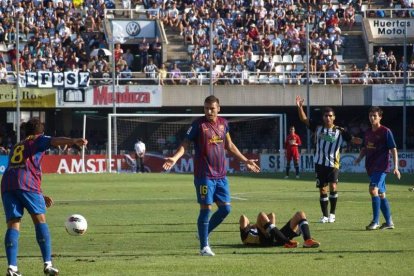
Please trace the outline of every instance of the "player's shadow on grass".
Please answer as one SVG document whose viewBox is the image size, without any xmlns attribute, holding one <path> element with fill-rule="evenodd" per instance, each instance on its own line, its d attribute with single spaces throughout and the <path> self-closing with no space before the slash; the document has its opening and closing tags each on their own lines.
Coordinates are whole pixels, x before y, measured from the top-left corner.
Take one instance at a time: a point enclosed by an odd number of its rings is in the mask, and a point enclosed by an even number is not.
<svg viewBox="0 0 414 276">
<path fill-rule="evenodd" d="M 285 183 L 288 181 L 294 183 L 302 183 L 309 182 L 315 183 L 315 173 L 311 172 L 305 173 L 301 173 L 301 179 L 294 179 L 293 177 L 288 180 L 284 179 L 284 173 L 261 173 L 257 174 L 253 173 L 246 173 L 228 174 L 229 177 L 234 178 L 241 177 L 241 178 L 264 179 L 270 179 L 279 180 Z M 368 177 L 366 173 L 346 173 L 340 171 L 340 175 L 339 177 L 341 183 L 359 183 L 364 182 L 368 185 L 369 181 Z M 414 181 L 414 174 L 408 173 L 403 173 L 402 177 L 399 181 L 391 173 L 388 177 L 387 181 L 395 185 L 407 186 L 408 188 Z"/>
<path fill-rule="evenodd" d="M 96 224 L 93 226 L 116 227 L 125 227 L 144 226 L 191 226 L 189 227 L 194 226 L 194 228 L 195 230 L 197 226 L 196 225 L 194 222 L 185 222 L 171 223 L 159 222 L 155 222 L 151 223 L 143 223 L 123 224 L 113 224 L 109 225 L 103 224 Z M 238 223 L 223 222 L 219 225 L 238 225 Z M 213 231 L 216 232 L 218 231 Z"/>
<path fill-rule="evenodd" d="M 414 252 L 414 249 L 410 250 L 355 250 L 341 250 L 339 251 L 335 250 L 331 251 L 323 248 L 318 248 L 312 249 L 299 247 L 292 250 L 292 249 L 283 248 L 282 246 L 265 247 L 257 246 L 246 246 L 242 244 L 214 244 L 214 248 L 224 248 L 242 250 L 244 251 L 235 251 L 231 253 L 224 252 L 219 254 L 229 254 L 227 255 L 236 254 L 252 255 L 275 254 L 336 254 L 355 253 L 364 254 L 368 253 L 372 254 L 397 253 L 410 254 Z M 257 249 L 264 249 L 258 252 Z M 281 250 L 275 252 L 274 250 Z M 253 249 L 256 251 L 251 251 Z"/>
</svg>

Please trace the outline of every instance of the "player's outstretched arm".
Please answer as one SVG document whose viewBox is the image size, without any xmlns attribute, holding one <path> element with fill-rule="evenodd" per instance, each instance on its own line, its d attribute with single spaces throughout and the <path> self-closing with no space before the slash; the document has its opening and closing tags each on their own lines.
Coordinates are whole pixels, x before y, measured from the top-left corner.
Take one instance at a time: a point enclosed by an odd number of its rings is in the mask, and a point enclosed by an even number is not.
<svg viewBox="0 0 414 276">
<path fill-rule="evenodd" d="M 243 155 L 232 141 L 229 133 L 227 133 L 226 136 L 226 149 L 234 156 L 240 161 L 245 163 L 248 169 L 252 171 L 257 173 L 260 172 L 260 167 L 255 163 L 259 160 L 255 159 L 249 159 Z"/>
<path fill-rule="evenodd" d="M 178 160 L 179 159 L 183 156 L 185 152 L 188 147 L 189 143 L 188 141 L 184 141 L 177 149 L 175 154 L 171 157 L 168 157 L 164 159 L 165 161 L 163 165 L 162 166 L 164 170 L 170 170 L 175 164 Z"/>
<path fill-rule="evenodd" d="M 296 104 L 298 108 L 298 112 L 299 118 L 305 125 L 309 126 L 309 120 L 306 115 L 303 109 L 304 101 L 300 96 L 296 96 Z"/>
<path fill-rule="evenodd" d="M 76 138 L 58 137 L 52 137 L 51 140 L 51 145 L 56 147 L 59 146 L 65 146 L 65 145 L 69 146 L 76 145 L 80 147 L 85 146 L 86 146 L 88 142 L 87 139 L 81 138 Z"/>
</svg>

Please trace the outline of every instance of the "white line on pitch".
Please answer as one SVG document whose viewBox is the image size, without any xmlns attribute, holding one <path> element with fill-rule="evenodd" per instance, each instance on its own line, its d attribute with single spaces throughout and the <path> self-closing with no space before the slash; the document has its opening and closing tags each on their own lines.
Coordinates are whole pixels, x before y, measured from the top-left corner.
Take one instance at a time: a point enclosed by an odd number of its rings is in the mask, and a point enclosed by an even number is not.
<svg viewBox="0 0 414 276">
<path fill-rule="evenodd" d="M 239 197 L 231 196 L 232 199 L 243 200 L 241 201 L 246 201 L 249 199 Z"/>
</svg>

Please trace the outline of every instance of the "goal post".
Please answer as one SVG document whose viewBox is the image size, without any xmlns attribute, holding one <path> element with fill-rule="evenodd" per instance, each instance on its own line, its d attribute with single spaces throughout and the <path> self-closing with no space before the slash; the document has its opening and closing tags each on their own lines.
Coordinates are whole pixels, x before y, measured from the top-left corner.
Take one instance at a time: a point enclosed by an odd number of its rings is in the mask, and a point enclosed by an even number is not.
<svg viewBox="0 0 414 276">
<path fill-rule="evenodd" d="M 81 160 L 82 160 L 80 173 L 87 173 L 88 171 L 86 168 L 86 156 L 87 154 L 91 155 L 96 154 L 106 154 L 105 139 L 107 131 L 105 121 L 107 121 L 107 116 L 103 116 L 91 114 L 83 114 L 82 131 L 82 138 L 83 138 L 88 140 L 88 145 L 81 147 Z M 103 139 L 98 139 L 98 137 L 103 137 Z M 103 135 L 101 136 L 101 132 Z"/>
<path fill-rule="evenodd" d="M 138 137 L 142 137 L 147 147 L 147 152 L 154 152 L 165 155 L 171 155 L 184 137 L 187 130 L 193 121 L 205 114 L 124 114 L 120 113 L 114 114 L 108 114 L 107 125 L 108 132 L 107 139 L 107 172 L 111 172 L 115 169 L 118 173 L 119 167 L 115 164 L 114 156 L 129 152 L 133 152 L 134 143 Z M 286 114 L 219 114 L 219 116 L 225 118 L 229 123 L 230 133 L 235 144 L 242 152 L 265 150 L 272 150 L 278 153 L 283 151 L 283 145 L 286 134 Z M 116 131 L 113 131 L 113 121 L 116 117 Z M 119 152 L 114 152 L 116 147 Z M 191 147 L 190 152 L 194 150 Z"/>
</svg>

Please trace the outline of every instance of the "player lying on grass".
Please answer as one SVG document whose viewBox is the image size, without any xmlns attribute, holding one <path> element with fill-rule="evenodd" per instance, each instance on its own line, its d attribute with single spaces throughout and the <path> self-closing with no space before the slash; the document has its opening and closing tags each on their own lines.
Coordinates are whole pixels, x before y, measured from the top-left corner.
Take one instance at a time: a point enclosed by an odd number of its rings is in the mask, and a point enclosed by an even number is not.
<svg viewBox="0 0 414 276">
<path fill-rule="evenodd" d="M 256 224 L 251 224 L 249 220 L 245 215 L 241 215 L 239 222 L 240 226 L 240 234 L 242 242 L 246 245 L 273 246 L 283 246 L 286 248 L 293 248 L 297 247 L 299 243 L 293 240 L 292 239 L 301 235 L 302 234 L 304 241 L 303 247 L 308 248 L 315 248 L 320 246 L 320 243 L 315 240 L 311 237 L 309 226 L 304 211 L 298 211 L 293 216 L 280 230 L 276 226 L 276 218 L 274 213 L 267 214 L 263 212 L 258 213 Z"/>
</svg>

